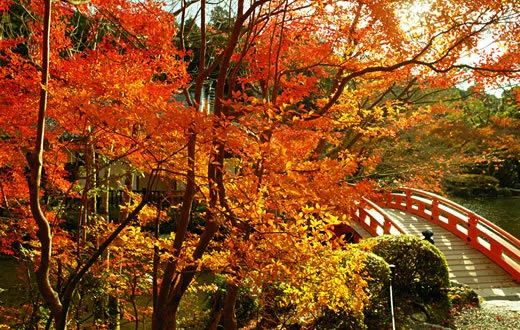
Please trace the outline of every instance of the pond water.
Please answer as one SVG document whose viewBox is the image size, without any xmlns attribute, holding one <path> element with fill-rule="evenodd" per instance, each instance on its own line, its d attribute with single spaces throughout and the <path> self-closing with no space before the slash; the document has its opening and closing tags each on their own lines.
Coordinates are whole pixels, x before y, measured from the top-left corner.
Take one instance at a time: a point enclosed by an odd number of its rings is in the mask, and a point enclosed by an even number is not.
<svg viewBox="0 0 520 330">
<path fill-rule="evenodd" d="M 479 198 L 465 199 L 453 197 L 451 199 L 456 202 L 480 215 L 499 226 L 516 237 L 520 239 L 520 196 L 515 197 L 489 198 Z"/>
</svg>

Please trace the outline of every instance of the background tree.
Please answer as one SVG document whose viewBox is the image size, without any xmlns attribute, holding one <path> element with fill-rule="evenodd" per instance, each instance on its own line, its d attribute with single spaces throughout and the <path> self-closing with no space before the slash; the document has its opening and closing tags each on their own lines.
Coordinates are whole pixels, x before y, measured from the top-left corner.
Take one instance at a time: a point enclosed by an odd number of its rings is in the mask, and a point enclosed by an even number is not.
<svg viewBox="0 0 520 330">
<path fill-rule="evenodd" d="M 224 274 L 228 289 L 220 315 L 227 328 L 236 328 L 234 310 L 239 286 L 249 284 L 259 292 L 273 285 L 295 289 L 313 266 L 330 257 L 329 269 L 344 269 L 331 228 L 347 218 L 359 197 L 373 193 L 370 178 L 384 151 L 379 143 L 414 125 L 436 117 L 413 96 L 473 78 L 479 86 L 518 78 L 518 8 L 513 1 L 487 1 L 480 4 L 432 1 L 412 17 L 408 1 L 379 2 L 349 1 L 333 2 L 289 0 L 242 0 L 211 13 L 205 1 L 181 1 L 173 8 L 156 1 L 93 1 L 87 4 L 55 3 L 49 53 L 50 71 L 39 58 L 47 48 L 41 23 L 46 2 L 2 2 L 2 15 L 13 16 L 0 45 L 2 89 L 10 92 L 1 100 L 2 131 L 0 166 L 13 168 L 12 180 L 3 188 L 4 206 L 27 217 L 27 192 L 15 185 L 24 177 L 25 155 L 37 143 L 36 154 L 45 151 L 45 159 L 32 165 L 32 204 L 40 235 L 40 290 L 58 328 L 65 328 L 69 319 L 81 320 L 82 308 L 72 297 L 88 276 L 125 279 L 125 294 L 112 290 L 134 307 L 139 279 L 146 271 L 152 274 L 153 329 L 175 329 L 180 302 L 198 273 Z M 122 177 L 132 171 L 151 174 L 148 190 L 153 188 L 155 176 L 181 183 L 184 188 L 172 237 L 161 241 L 156 232 L 162 213 L 145 208 L 148 198 L 133 197 L 119 223 L 111 223 L 97 212 L 95 199 L 113 183 L 105 171 L 117 162 L 126 164 Z M 351 277 L 335 279 L 343 298 L 323 301 L 324 284 L 318 273 L 301 292 L 291 293 L 317 303 L 309 309 L 297 307 L 298 319 L 310 321 L 312 313 L 341 308 L 350 304 L 354 310 L 361 310 L 363 279 L 353 271 Z M 81 211 L 72 231 L 60 225 L 67 196 L 81 197 Z M 64 167 L 72 150 L 84 163 L 81 181 L 67 182 Z M 465 55 L 475 53 L 486 37 L 503 46 L 469 65 L 461 61 Z M 121 255 L 120 234 L 138 246 L 127 249 L 135 258 L 111 262 L 107 252 Z M 48 112 L 40 113 L 39 132 L 35 136 L 35 111 L 39 93 L 49 93 Z M 202 111 L 202 95 L 206 85 L 214 86 L 214 112 Z M 154 219 L 155 233 L 138 222 L 138 213 Z M 115 265 L 129 265 L 135 261 L 136 273 L 116 272 Z M 49 71 L 50 83 L 39 84 L 40 74 Z M 38 210 L 39 189 L 48 201 Z M 153 269 L 140 264 L 149 259 L 153 249 Z M 190 231 L 190 225 L 202 217 L 200 228 Z M 194 201 L 205 209 L 194 213 Z M 36 180 L 43 168 L 46 180 Z M 197 2 L 196 15 L 188 9 Z M 438 104 L 445 114 L 451 107 Z M 67 317 L 70 307 L 77 313 Z M 106 264 L 99 268 L 101 256 Z"/>
</svg>

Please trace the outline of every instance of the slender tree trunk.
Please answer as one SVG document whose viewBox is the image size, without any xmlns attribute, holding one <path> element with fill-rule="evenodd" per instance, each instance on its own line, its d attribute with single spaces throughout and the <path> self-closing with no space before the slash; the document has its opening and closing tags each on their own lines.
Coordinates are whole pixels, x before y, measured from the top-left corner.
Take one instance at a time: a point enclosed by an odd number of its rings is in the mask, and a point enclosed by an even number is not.
<svg viewBox="0 0 520 330">
<path fill-rule="evenodd" d="M 81 322 L 80 324 L 81 318 L 81 311 L 83 307 L 83 296 L 81 288 L 81 283 L 79 286 L 78 284 L 78 288 L 76 291 L 77 297 L 78 297 L 76 305 L 75 315 L 75 319 L 76 329 L 79 330 L 80 328 Z"/>
<path fill-rule="evenodd" d="M 104 177 L 105 185 L 106 188 L 103 192 L 101 198 L 101 203 L 100 212 L 105 218 L 107 222 L 110 222 L 110 186 L 111 170 L 111 166 L 106 166 L 105 173 L 105 179 Z"/>
<path fill-rule="evenodd" d="M 101 255 L 105 252 L 108 247 L 120 233 L 131 221 L 135 220 L 143 208 L 147 203 L 149 197 L 146 193 L 140 204 L 129 214 L 125 220 L 118 225 L 118 226 L 99 247 L 83 266 L 78 270 L 76 274 L 72 275 L 62 291 L 62 312 L 56 322 L 56 329 L 59 330 L 65 329 L 66 318 L 75 290 L 83 277 L 97 261 Z"/>
<path fill-rule="evenodd" d="M 108 328 L 111 330 L 120 330 L 120 315 L 119 300 L 114 296 L 108 293 L 105 298 L 107 299 L 103 301 L 103 319 L 107 318 Z M 111 257 L 110 250 L 107 250 L 106 256 L 107 272 L 111 272 L 111 266 L 110 259 Z"/>
<path fill-rule="evenodd" d="M 222 314 L 222 322 L 225 330 L 237 330 L 238 328 L 236 319 L 235 314 L 235 308 L 236 302 L 238 295 L 238 291 L 239 287 L 235 284 L 228 283 L 226 298 L 225 297 L 224 304 Z"/>
<path fill-rule="evenodd" d="M 133 175 L 130 171 L 126 176 L 125 179 L 125 183 L 126 191 L 123 191 L 122 202 L 124 206 L 129 205 L 129 204 L 131 200 L 130 194 L 128 192 L 132 191 L 132 183 Z M 119 216 L 118 223 L 121 223 L 128 215 L 128 208 L 126 207 L 121 210 L 120 211 Z"/>
<path fill-rule="evenodd" d="M 92 133 L 90 127 L 87 129 L 88 135 L 83 150 L 85 162 L 85 183 L 82 194 L 82 203 L 78 228 L 78 233 L 81 233 L 79 242 L 85 243 L 87 239 L 87 233 L 85 229 L 89 222 L 91 215 L 95 214 L 95 197 L 89 197 L 90 193 L 95 187 L 95 165 L 94 160 L 95 156 L 91 141 L 92 141 L 91 136 Z"/>
<path fill-rule="evenodd" d="M 238 295 L 238 286 L 234 284 L 228 283 L 226 293 L 224 297 L 222 297 L 222 293 L 218 292 L 214 298 L 214 301 L 211 314 L 211 318 L 208 326 L 205 330 L 216 330 L 219 324 L 223 325 L 224 329 L 228 330 L 234 330 L 238 329 L 235 314 L 235 308 L 236 302 Z"/>
<path fill-rule="evenodd" d="M 171 303 L 172 290 L 176 288 L 174 281 L 177 264 L 175 260 L 169 260 L 165 268 L 160 287 L 159 289 L 155 282 L 154 295 L 154 307 L 152 328 L 156 330 L 163 329 L 176 329 L 176 314 L 178 303 Z M 173 245 L 174 257 L 179 257 L 182 249 L 191 216 L 192 205 L 196 189 L 195 174 L 197 134 L 191 126 L 188 132 L 188 148 L 187 161 L 188 169 L 186 175 L 186 188 L 184 193 L 181 211 L 181 216 L 176 228 L 175 239 Z M 196 80 L 195 93 L 195 111 L 199 111 L 204 80 L 203 73 L 205 66 L 206 28 L 206 0 L 201 0 L 201 43 L 200 58 L 198 66 L 199 71 L 199 75 Z M 156 263 L 158 265 L 158 253 L 154 253 L 154 274 L 156 274 Z M 184 31 L 181 27 L 181 49 L 184 45 Z M 183 7 L 181 26 L 184 26 L 185 8 Z"/>
<path fill-rule="evenodd" d="M 136 293 L 138 277 L 134 269 L 134 273 L 132 287 L 131 300 L 134 316 L 134 322 L 135 330 L 139 330 L 139 315 L 136 300 Z"/>
<path fill-rule="evenodd" d="M 152 293 L 153 311 L 156 311 L 158 308 L 158 289 L 159 291 L 158 282 L 158 273 L 160 260 L 159 247 L 154 243 L 153 260 L 152 289 Z M 157 216 L 155 219 L 154 227 L 154 235 L 155 241 L 159 239 L 160 216 L 162 209 L 162 202 L 160 202 L 158 211 Z"/>
<path fill-rule="evenodd" d="M 210 315 L 210 321 L 206 329 L 207 330 L 216 330 L 218 327 L 222 314 L 222 306 L 224 297 L 223 296 L 223 292 L 219 289 L 212 298 L 213 302 L 212 303 L 212 309 Z"/>
<path fill-rule="evenodd" d="M 187 228 L 191 217 L 191 213 L 192 205 L 195 193 L 195 167 L 196 145 L 196 133 L 190 128 L 190 135 L 188 143 L 188 171 L 186 177 L 186 189 L 184 193 L 180 219 L 177 225 L 175 238 L 173 244 L 173 253 L 174 257 L 167 263 L 159 290 L 157 295 L 156 304 L 157 309 L 153 312 L 153 329 L 175 329 L 176 308 L 172 309 L 173 304 L 170 303 L 173 289 L 175 288 L 174 278 L 177 265 L 175 258 L 180 256 L 187 232 Z"/>
<path fill-rule="evenodd" d="M 190 138 L 188 144 L 188 172 L 186 176 L 187 183 L 181 212 L 182 216 L 177 229 L 174 244 L 174 258 L 167 263 L 162 280 L 153 319 L 153 329 L 158 330 L 175 329 L 176 323 L 176 314 L 181 299 L 195 276 L 196 267 L 188 266 L 178 271 L 175 257 L 179 257 L 185 238 L 186 228 L 191 216 L 191 203 L 194 197 L 195 181 L 195 160 L 196 132 L 190 129 Z M 215 112 L 213 144 L 214 148 L 210 152 L 210 160 L 208 168 L 209 203 L 208 207 L 206 227 L 199 240 L 192 256 L 195 261 L 201 258 L 219 228 L 219 223 L 212 213 L 217 205 L 219 193 L 217 185 L 222 181 L 222 176 L 224 152 L 224 145 L 217 135 L 217 130 L 220 126 L 220 121 L 224 112 L 224 97 L 231 57 L 238 44 L 244 23 L 257 7 L 261 5 L 267 1 L 257 1 L 247 8 L 247 14 L 244 13 L 244 0 L 237 0 L 237 17 L 229 40 L 219 60 L 219 70 L 215 92 Z M 195 99 L 196 110 L 199 109 L 201 93 L 204 81 L 207 77 L 209 71 L 205 69 L 205 56 L 201 56 L 199 64 L 199 75 L 196 80 Z M 205 0 L 201 0 L 201 54 L 204 54 L 205 40 Z M 211 70 L 217 67 L 210 66 Z"/>
<path fill-rule="evenodd" d="M 83 277 L 119 234 L 131 221 L 135 219 L 147 202 L 148 194 L 144 197 L 142 201 L 109 236 L 83 266 L 73 275 L 64 287 L 62 300 L 51 284 L 49 276 L 52 253 L 52 235 L 50 225 L 43 212 L 40 199 L 43 164 L 43 160 L 45 133 L 45 126 L 49 81 L 50 47 L 51 9 L 51 0 L 44 0 L 44 17 L 42 51 L 42 72 L 39 107 L 34 150 L 26 155 L 30 171 L 28 182 L 30 197 L 30 207 L 37 226 L 37 236 L 41 244 L 40 262 L 35 273 L 38 287 L 43 299 L 49 308 L 55 323 L 56 330 L 63 330 L 67 328 L 67 316 L 74 292 Z"/>
<path fill-rule="evenodd" d="M 108 324 L 110 330 L 119 330 L 120 328 L 120 312 L 121 314 L 119 301 L 115 296 L 111 295 L 108 298 L 108 302 L 107 309 L 109 320 L 109 326 Z"/>
<path fill-rule="evenodd" d="M 88 150 L 90 155 L 91 167 L 91 173 L 92 177 L 91 184 L 91 189 L 95 190 L 98 186 L 99 180 L 99 172 L 97 169 L 97 156 L 95 148 L 95 146 L 91 143 Z M 91 213 L 90 211 L 91 216 L 95 216 L 98 214 L 97 201 L 98 196 L 97 192 L 93 195 L 90 200 L 90 207 Z"/>
<path fill-rule="evenodd" d="M 31 171 L 29 180 L 30 202 L 31 211 L 38 227 L 37 236 L 41 245 L 41 253 L 40 262 L 36 271 L 36 278 L 39 289 L 45 302 L 49 307 L 53 316 L 57 323 L 61 320 L 66 318 L 63 314 L 62 304 L 57 293 L 53 288 L 50 282 L 49 274 L 52 252 L 52 235 L 50 225 L 43 212 L 40 199 L 41 189 L 40 190 L 43 166 L 43 159 L 45 132 L 45 126 L 49 81 L 50 45 L 51 5 L 51 0 L 44 0 L 44 24 L 42 52 L 42 73 L 39 106 L 35 144 L 33 152 L 28 154 L 28 161 Z M 63 322 L 63 330 L 65 327 L 65 322 Z"/>
<path fill-rule="evenodd" d="M 220 307 L 218 310 L 212 311 L 211 316 L 210 322 L 206 330 L 217 330 L 221 319 L 222 314 L 222 310 Z"/>
</svg>

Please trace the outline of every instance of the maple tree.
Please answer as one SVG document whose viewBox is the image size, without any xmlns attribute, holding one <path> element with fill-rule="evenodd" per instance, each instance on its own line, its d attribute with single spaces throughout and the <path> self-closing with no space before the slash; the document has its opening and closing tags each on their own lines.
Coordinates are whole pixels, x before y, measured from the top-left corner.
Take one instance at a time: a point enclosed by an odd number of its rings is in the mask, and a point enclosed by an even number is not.
<svg viewBox="0 0 520 330">
<path fill-rule="evenodd" d="M 153 329 L 175 329 L 178 305 L 199 272 L 224 273 L 229 289 L 219 316 L 227 328 L 236 328 L 234 308 L 238 287 L 246 283 L 260 292 L 268 283 L 280 284 L 301 301 L 318 303 L 297 308 L 301 321 L 324 309 L 337 310 L 348 305 L 359 312 L 363 303 L 363 278 L 354 274 L 361 261 L 349 263 L 347 272 L 333 235 L 333 225 L 346 221 L 360 196 L 372 194 L 372 182 L 358 179 L 353 187 L 348 180 L 373 172 L 382 155 L 376 144 L 431 115 L 411 101 L 411 89 L 451 86 L 470 77 L 480 85 L 518 79 L 518 26 L 514 24 L 520 14 L 515 1 L 491 1 L 461 4 L 455 1 L 425 1 L 430 10 L 412 18 L 408 1 L 363 1 L 239 0 L 226 14 L 215 12 L 213 22 L 207 22 L 210 6 L 206 1 L 181 1 L 172 8 L 159 1 L 3 1 L 0 10 L 10 21 L 1 27 L 0 63 L 2 98 L 0 102 L 0 166 L 2 206 L 37 233 L 38 287 L 58 329 L 67 328 L 70 309 L 81 310 L 72 297 L 88 273 L 118 284 L 107 291 L 134 306 L 134 319 L 140 320 L 135 296 L 151 289 Z M 117 180 L 109 174 L 113 164 L 124 164 L 123 179 L 133 171 L 149 174 L 147 191 L 153 190 L 159 180 L 183 183 L 183 190 L 172 238 L 160 239 L 157 234 L 161 217 L 161 202 L 151 205 L 149 192 L 141 198 L 126 191 L 126 205 L 118 219 L 107 219 L 108 208 L 97 211 L 97 197 L 106 193 Z M 478 50 L 480 39 L 491 38 L 502 46 L 470 65 L 460 59 Z M 312 269 L 323 266 L 322 274 L 335 270 L 350 275 L 331 279 L 341 294 L 327 302 L 323 298 L 328 282 Z M 80 200 L 80 211 L 71 232 L 63 228 L 65 201 L 72 196 Z M 69 182 L 64 166 L 72 156 L 83 159 L 82 180 Z M 203 205 L 200 231 L 191 230 L 194 200 Z M 202 96 L 208 83 L 215 88 L 211 112 L 204 106 Z M 26 165 L 30 172 L 30 190 L 24 184 Z M 152 287 L 141 281 L 145 274 L 152 274 Z M 189 9 L 196 6 L 196 15 L 191 18 Z M 145 231 L 147 225 L 155 226 L 155 232 Z M 28 205 L 36 225 L 30 219 Z"/>
<path fill-rule="evenodd" d="M 518 154 L 518 121 L 515 117 L 519 105 L 506 94 L 500 98 L 472 89 L 466 91 L 454 88 L 448 89 L 427 90 L 422 92 L 415 92 L 415 99 L 425 108 L 417 115 L 420 122 L 403 130 L 400 134 L 390 140 L 383 141 L 373 152 L 381 154 L 382 161 L 370 171 L 363 174 L 367 177 L 375 177 L 387 182 L 395 180 L 392 184 L 417 186 L 428 190 L 441 192 L 443 188 L 439 177 L 446 176 L 487 164 L 486 166 L 500 167 L 514 161 Z M 511 178 L 502 180 L 512 186 L 515 181 Z M 429 177 L 420 174 L 425 171 L 436 174 Z"/>
</svg>

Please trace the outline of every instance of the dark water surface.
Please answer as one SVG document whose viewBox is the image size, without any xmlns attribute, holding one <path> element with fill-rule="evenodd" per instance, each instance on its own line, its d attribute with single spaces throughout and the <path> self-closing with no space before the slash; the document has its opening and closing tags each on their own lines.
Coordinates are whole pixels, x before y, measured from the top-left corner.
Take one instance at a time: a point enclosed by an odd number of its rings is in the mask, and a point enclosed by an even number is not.
<svg viewBox="0 0 520 330">
<path fill-rule="evenodd" d="M 451 199 L 456 202 L 482 216 L 492 222 L 496 224 L 516 237 L 520 239 L 520 196 L 515 197 L 487 198 L 479 198 L 465 199 L 452 197 Z"/>
</svg>

